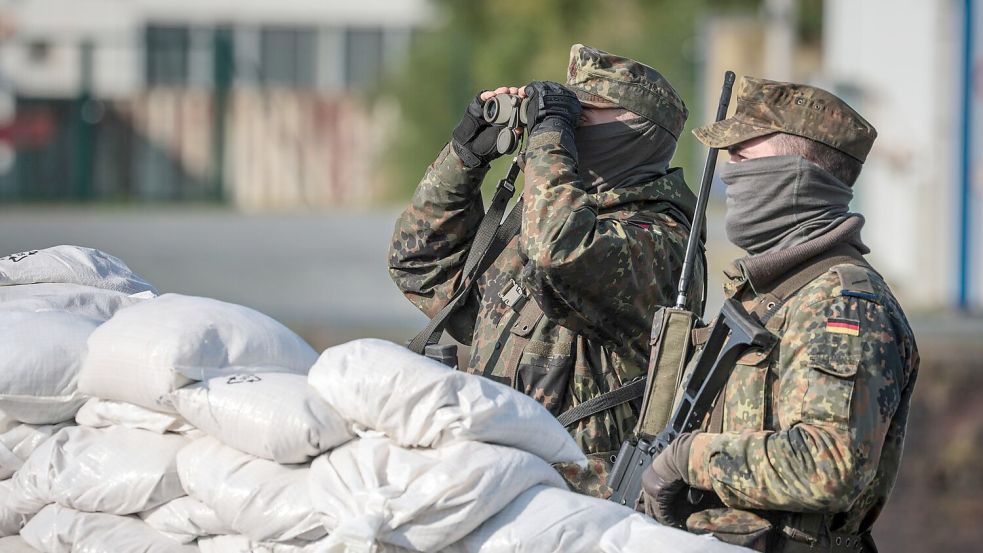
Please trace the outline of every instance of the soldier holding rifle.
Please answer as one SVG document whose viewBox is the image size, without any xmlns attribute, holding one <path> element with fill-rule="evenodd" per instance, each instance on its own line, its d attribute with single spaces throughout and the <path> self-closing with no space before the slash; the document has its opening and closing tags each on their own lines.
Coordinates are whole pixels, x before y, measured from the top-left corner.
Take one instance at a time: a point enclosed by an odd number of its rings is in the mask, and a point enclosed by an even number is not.
<svg viewBox="0 0 983 553">
<path fill-rule="evenodd" d="M 734 116 L 694 130 L 696 137 L 712 148 L 728 149 L 731 160 L 721 171 L 727 198 L 726 228 L 729 239 L 749 254 L 726 268 L 725 292 L 778 339 L 768 346 L 748 349 L 735 363 L 703 431 L 681 434 L 657 456 L 643 477 L 644 509 L 660 521 L 766 552 L 876 551 L 870 532 L 891 491 L 898 472 L 910 401 L 919 363 L 914 337 L 901 307 L 884 280 L 862 256 L 870 251 L 860 238 L 864 217 L 848 210 L 854 184 L 876 136 L 874 128 L 840 98 L 815 87 L 745 77 Z"/>
</svg>

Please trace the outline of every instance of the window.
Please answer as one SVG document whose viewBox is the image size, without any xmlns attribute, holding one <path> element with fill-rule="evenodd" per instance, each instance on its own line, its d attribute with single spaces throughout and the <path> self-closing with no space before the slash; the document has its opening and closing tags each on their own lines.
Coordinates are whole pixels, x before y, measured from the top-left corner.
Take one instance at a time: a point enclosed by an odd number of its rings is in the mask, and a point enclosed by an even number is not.
<svg viewBox="0 0 983 553">
<path fill-rule="evenodd" d="M 146 44 L 146 80 L 148 85 L 184 84 L 188 81 L 190 33 L 187 27 L 151 25 L 147 27 L 145 36 Z"/>
<path fill-rule="evenodd" d="M 260 59 L 260 72 L 262 81 L 267 85 L 281 85 L 293 87 L 313 87 L 315 82 L 316 34 L 314 30 L 291 28 L 271 28 L 261 30 Z"/>
<path fill-rule="evenodd" d="M 367 88 L 377 84 L 382 74 L 383 48 L 383 34 L 381 29 L 356 28 L 347 30 L 346 49 L 347 53 L 346 74 L 346 80 L 351 88 Z"/>
</svg>

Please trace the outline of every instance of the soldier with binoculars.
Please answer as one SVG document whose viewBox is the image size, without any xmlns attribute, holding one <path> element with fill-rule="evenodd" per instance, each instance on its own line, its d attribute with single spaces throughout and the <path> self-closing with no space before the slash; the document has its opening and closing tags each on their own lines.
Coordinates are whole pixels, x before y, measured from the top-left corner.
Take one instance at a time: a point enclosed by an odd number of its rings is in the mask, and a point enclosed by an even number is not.
<svg viewBox="0 0 983 553">
<path fill-rule="evenodd" d="M 565 85 L 540 81 L 524 87 L 504 87 L 480 93 L 470 104 L 451 139 L 425 173 L 408 208 L 397 221 L 389 256 L 390 274 L 407 298 L 432 318 L 471 280 L 475 281 L 448 318 L 445 329 L 457 340 L 472 347 L 465 370 L 514 387 L 533 397 L 563 421 L 590 459 L 590 468 L 560 467 L 575 490 L 596 495 L 605 493 L 604 480 L 623 438 L 636 425 L 638 395 L 617 392 L 646 373 L 652 317 L 660 305 L 673 305 L 696 199 L 683 180 L 682 170 L 669 167 L 688 109 L 668 81 L 656 70 L 638 62 L 581 45 L 573 45 Z M 524 177 L 519 230 L 477 277 L 463 272 L 485 212 L 479 188 L 491 161 L 516 149 L 525 131 L 526 145 L 520 156 Z M 702 313 L 704 263 L 698 264 L 690 309 Z M 586 402 L 593 408 L 569 411 Z"/>
</svg>

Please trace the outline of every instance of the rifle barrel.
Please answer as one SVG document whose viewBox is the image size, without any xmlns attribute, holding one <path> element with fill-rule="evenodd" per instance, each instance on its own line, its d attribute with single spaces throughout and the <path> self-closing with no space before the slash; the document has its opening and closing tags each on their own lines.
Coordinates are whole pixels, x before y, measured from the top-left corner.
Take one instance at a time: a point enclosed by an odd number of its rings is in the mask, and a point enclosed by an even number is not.
<svg viewBox="0 0 983 553">
<path fill-rule="evenodd" d="M 694 269 L 694 260 L 706 218 L 706 208 L 710 192 L 718 152 L 718 148 L 710 148 L 707 156 L 693 220 L 689 235 L 681 274 L 677 289 L 678 293 L 676 303 L 676 308 L 685 309 L 691 280 Z M 715 123 L 724 119 L 730 102 L 733 87 L 736 77 L 732 71 L 725 71 L 724 80 L 715 120 Z"/>
</svg>

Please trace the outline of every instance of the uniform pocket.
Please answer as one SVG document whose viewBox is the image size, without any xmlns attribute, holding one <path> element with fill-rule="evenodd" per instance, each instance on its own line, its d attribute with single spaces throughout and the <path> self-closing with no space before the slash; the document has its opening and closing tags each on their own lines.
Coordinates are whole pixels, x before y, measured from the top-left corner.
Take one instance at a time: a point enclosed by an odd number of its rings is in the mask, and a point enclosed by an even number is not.
<svg viewBox="0 0 983 553">
<path fill-rule="evenodd" d="M 572 370 L 572 357 L 567 354 L 556 354 L 544 355 L 527 351 L 522 355 L 517 370 L 517 388 L 535 399 L 555 415 L 559 414 L 567 396 L 570 377 Z"/>
<path fill-rule="evenodd" d="M 809 345 L 809 358 L 807 379 L 808 383 L 802 404 L 802 421 L 807 422 L 829 423 L 840 426 L 849 426 L 852 401 L 856 377 L 860 362 L 862 344 L 857 336 L 845 335 L 834 333 L 826 333 L 814 339 Z"/>
<path fill-rule="evenodd" d="M 769 534 L 773 528 L 773 524 L 766 519 L 752 512 L 730 508 L 718 508 L 698 512 L 691 515 L 686 522 L 686 527 L 691 533 L 704 534 L 710 533 L 722 541 L 731 544 L 750 548 L 757 551 L 765 551 Z"/>
</svg>

